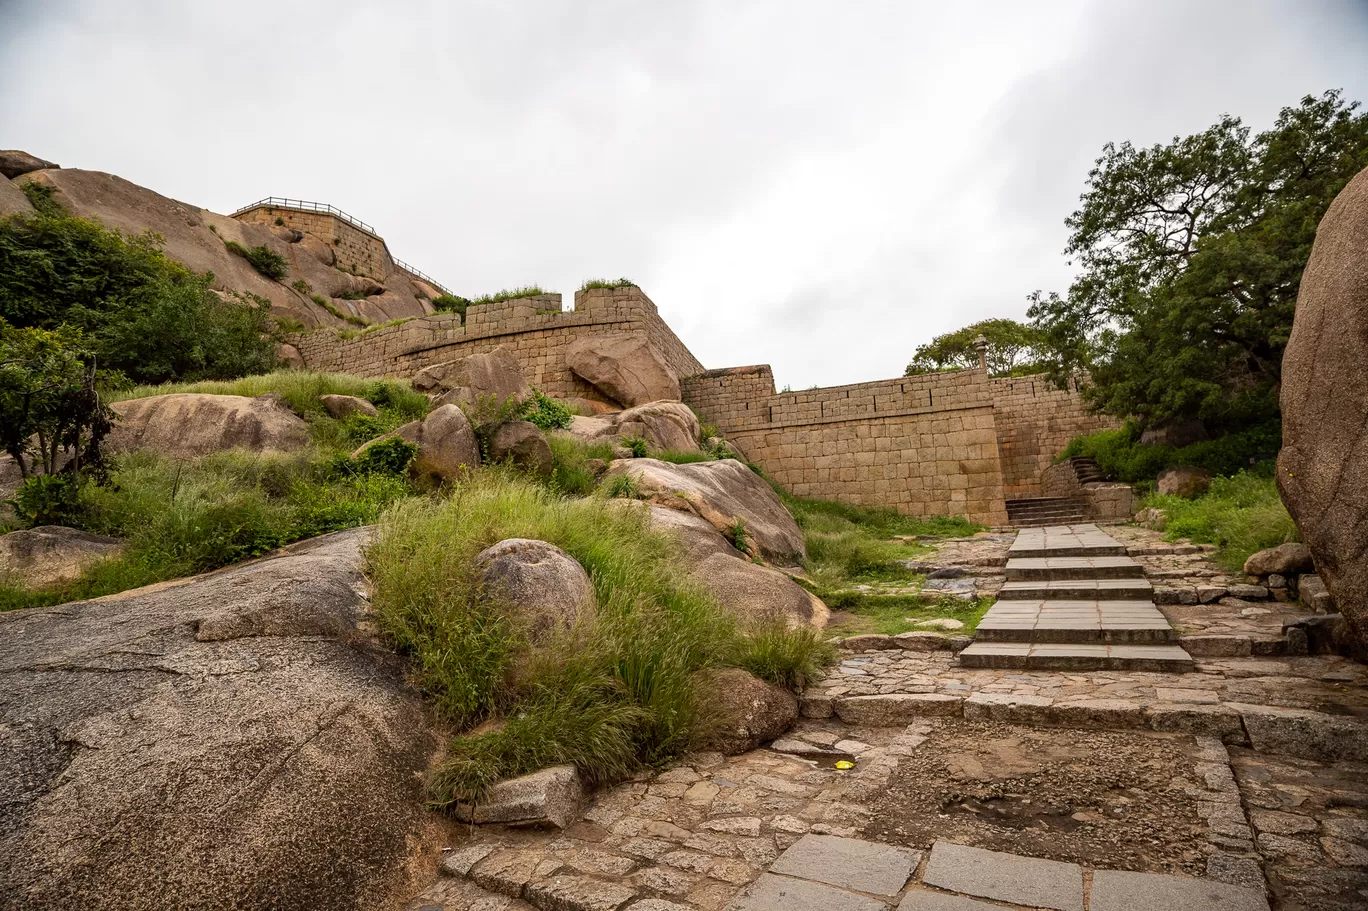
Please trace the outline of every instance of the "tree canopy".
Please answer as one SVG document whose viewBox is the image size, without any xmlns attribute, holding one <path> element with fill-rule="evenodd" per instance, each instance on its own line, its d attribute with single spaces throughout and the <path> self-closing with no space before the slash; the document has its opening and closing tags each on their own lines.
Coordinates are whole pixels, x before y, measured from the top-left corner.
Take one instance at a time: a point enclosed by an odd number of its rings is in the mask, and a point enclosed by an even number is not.
<svg viewBox="0 0 1368 911">
<path fill-rule="evenodd" d="M 1206 131 L 1149 148 L 1108 144 L 1088 176 L 1081 207 L 1065 221 L 1072 231 L 1066 251 L 1082 269 L 1066 294 L 1034 292 L 1029 314 L 1043 338 L 1040 349 L 1050 352 L 1049 369 L 1058 381 L 1081 370 L 1092 377 L 1083 392 L 1096 409 L 1150 426 L 1196 417 L 1219 429 L 1276 416 L 1283 350 L 1290 334 L 1298 287 L 1320 219 L 1337 193 L 1368 163 L 1368 116 L 1334 90 L 1283 109 L 1271 129 L 1255 135 L 1237 117 L 1225 116 Z"/>
<path fill-rule="evenodd" d="M 271 370 L 276 364 L 267 301 L 241 296 L 223 297 L 211 289 L 212 275 L 195 273 L 163 255 L 158 237 L 150 232 L 128 237 L 92 221 L 69 216 L 49 194 L 33 192 L 37 213 L 0 219 L 0 317 L 16 327 L 54 330 L 62 326 L 78 328 L 104 368 L 118 371 L 138 382 L 156 383 L 177 380 L 222 379 Z"/>
<path fill-rule="evenodd" d="M 1021 375 L 1039 370 L 1040 348 L 1044 340 L 1041 332 L 1032 326 L 1010 319 L 984 320 L 934 338 L 928 343 L 917 348 L 905 371 L 908 376 L 933 372 L 978 367 L 979 355 L 975 341 L 981 334 L 987 343 L 986 357 L 989 374 L 993 376 Z"/>
</svg>

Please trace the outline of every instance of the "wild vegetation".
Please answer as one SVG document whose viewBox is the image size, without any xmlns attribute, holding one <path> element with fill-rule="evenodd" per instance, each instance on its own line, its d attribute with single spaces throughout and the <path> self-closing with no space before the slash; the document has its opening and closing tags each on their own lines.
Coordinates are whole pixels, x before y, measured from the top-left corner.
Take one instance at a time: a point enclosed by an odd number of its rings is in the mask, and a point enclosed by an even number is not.
<svg viewBox="0 0 1368 911">
<path fill-rule="evenodd" d="M 412 661 L 421 685 L 445 719 L 465 730 L 486 719 L 498 719 L 489 730 L 455 737 L 431 784 L 437 804 L 476 799 L 492 782 L 557 763 L 574 762 L 590 780 L 613 780 L 641 766 L 657 764 L 688 748 L 707 727 L 708 715 L 697 702 L 696 672 L 709 667 L 746 667 L 775 682 L 797 683 L 816 671 L 827 650 L 813 630 L 740 629 L 715 602 L 678 572 L 672 540 L 649 527 L 646 511 L 617 509 L 602 497 L 567 498 L 509 472 L 490 468 L 443 500 L 410 500 L 387 513 L 369 558 L 381 628 Z M 575 625 L 533 645 L 527 632 L 481 586 L 473 557 L 486 547 L 510 536 L 545 540 L 565 550 L 589 571 L 599 607 Z"/>
<path fill-rule="evenodd" d="M 1154 494 L 1144 499 L 1142 506 L 1162 509 L 1165 515 L 1164 531 L 1169 541 L 1183 538 L 1199 543 L 1218 544 L 1215 556 L 1220 565 L 1233 572 L 1240 572 L 1246 559 L 1257 551 L 1299 539 L 1298 531 L 1280 498 L 1269 464 L 1261 471 L 1238 472 L 1231 477 L 1215 477 L 1208 492 L 1194 499 Z"/>
<path fill-rule="evenodd" d="M 1042 371 L 1046 338 L 1035 326 L 1004 318 L 981 321 L 934 338 L 928 343 L 918 347 L 904 374 L 910 376 L 942 371 L 975 368 L 979 365 L 978 338 L 983 337 L 985 344 L 985 354 L 989 375 L 996 377 L 1026 375 Z"/>
<path fill-rule="evenodd" d="M 128 237 L 88 219 L 74 218 L 64 211 L 47 186 L 28 182 L 22 186 L 36 203 L 37 213 L 0 219 L 0 317 L 15 327 L 54 330 L 64 326 L 81 331 L 101 370 L 119 372 L 136 382 L 150 383 L 201 378 L 222 378 L 263 372 L 277 365 L 268 301 L 248 295 L 219 296 L 210 289 L 212 275 L 194 273 L 163 255 L 158 236 L 150 232 Z"/>
<path fill-rule="evenodd" d="M 1230 475 L 1275 457 L 1281 444 L 1280 421 L 1274 420 L 1239 431 L 1229 433 L 1212 440 L 1201 441 L 1180 447 L 1140 443 L 1141 433 L 1138 422 L 1129 420 L 1123 427 L 1074 438 L 1058 456 L 1060 460 L 1075 456 L 1092 456 L 1107 477 L 1149 486 L 1164 469 L 1183 466 L 1204 468 L 1215 475 Z"/>
<path fill-rule="evenodd" d="M 636 287 L 636 283 L 629 279 L 625 278 L 620 278 L 615 280 L 601 279 L 589 279 L 583 282 L 579 290 L 584 291 L 596 289 L 612 289 L 626 287 Z"/>
</svg>

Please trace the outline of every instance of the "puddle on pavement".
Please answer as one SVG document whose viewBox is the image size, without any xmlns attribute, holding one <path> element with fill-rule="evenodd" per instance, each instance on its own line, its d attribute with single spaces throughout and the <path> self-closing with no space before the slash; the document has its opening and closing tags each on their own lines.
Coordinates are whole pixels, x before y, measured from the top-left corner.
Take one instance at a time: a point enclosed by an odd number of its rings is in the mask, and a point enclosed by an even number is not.
<svg viewBox="0 0 1368 911">
<path fill-rule="evenodd" d="M 806 756 L 802 758 L 815 762 L 819 768 L 848 772 L 853 772 L 857 764 L 856 758 L 853 754 L 834 752 L 823 754 Z M 839 765 L 847 762 L 848 766 Z"/>
</svg>

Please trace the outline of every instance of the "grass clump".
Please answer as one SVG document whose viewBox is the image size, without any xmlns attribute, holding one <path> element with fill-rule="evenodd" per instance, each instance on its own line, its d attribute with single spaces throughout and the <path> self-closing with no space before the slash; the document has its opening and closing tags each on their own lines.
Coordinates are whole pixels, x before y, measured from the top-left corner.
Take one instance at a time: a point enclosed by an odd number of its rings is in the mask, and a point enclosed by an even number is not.
<svg viewBox="0 0 1368 911">
<path fill-rule="evenodd" d="M 535 297 L 546 293 L 540 286 L 534 285 L 501 290 L 492 294 L 487 294 L 469 301 L 469 305 L 478 306 L 512 300 Z"/>
<path fill-rule="evenodd" d="M 629 279 L 625 278 L 620 278 L 615 280 L 601 279 L 588 279 L 581 285 L 580 290 L 585 291 L 595 289 L 612 289 L 626 287 L 636 287 L 636 283 Z"/>
<path fill-rule="evenodd" d="M 1297 528 L 1279 496 L 1271 470 L 1240 472 L 1229 478 L 1215 477 L 1207 493 L 1194 499 L 1154 494 L 1144 499 L 1141 506 L 1162 509 L 1165 514 L 1165 535 L 1168 540 L 1188 539 L 1194 542 L 1216 544 L 1218 548 L 1214 555 L 1217 562 L 1228 570 L 1238 573 L 1249 556 L 1260 550 L 1300 539 Z"/>
<path fill-rule="evenodd" d="M 318 294 L 313 294 L 310 299 L 331 315 L 354 326 L 365 327 L 370 325 L 367 321 L 359 317 L 345 313 L 335 306 L 328 298 Z"/>
<path fill-rule="evenodd" d="M 827 604 L 831 609 L 846 612 L 838 619 L 834 619 L 827 629 L 827 634 L 844 636 L 868 633 L 895 635 L 917 629 L 917 622 L 938 618 L 956 619 L 965 625 L 954 633 L 958 635 L 970 635 L 993 602 L 991 598 L 968 600 L 946 595 L 937 597 L 931 592 L 920 594 L 880 594 L 876 592 L 846 591 L 835 594 Z"/>
<path fill-rule="evenodd" d="M 381 630 L 412 660 L 420 684 L 444 719 L 464 730 L 488 718 L 498 721 L 488 733 L 455 738 L 430 782 L 431 797 L 438 806 L 478 798 L 491 783 L 556 763 L 572 762 L 591 782 L 612 780 L 675 756 L 692 745 L 702 724 L 694 696 L 695 673 L 709 667 L 752 666 L 778 682 L 803 679 L 827 657 L 815 636 L 771 631 L 750 638 L 704 593 L 683 579 L 672 540 L 650 528 L 646 511 L 616 508 L 601 498 L 566 499 L 504 470 L 481 471 L 444 500 L 412 500 L 387 512 L 368 558 Z M 509 536 L 545 540 L 562 548 L 586 567 L 594 586 L 599 608 L 578 623 L 533 642 L 525 626 L 482 589 L 473 558 L 484 548 Z"/>
<path fill-rule="evenodd" d="M 599 475 L 608 462 L 612 460 L 612 444 L 605 442 L 587 444 L 567 434 L 549 434 L 547 438 L 553 457 L 553 466 L 550 478 L 551 489 L 566 496 L 588 496 L 597 488 Z M 596 459 L 601 465 L 591 465 Z"/>
<path fill-rule="evenodd" d="M 227 249 L 231 252 L 245 259 L 258 273 L 267 278 L 278 281 L 284 279 L 288 272 L 288 265 L 285 258 L 264 245 L 245 247 L 238 242 L 229 240 L 224 242 Z"/>
<path fill-rule="evenodd" d="M 644 458 L 649 454 L 651 447 L 650 442 L 645 438 L 639 435 L 635 435 L 621 438 L 620 444 L 630 452 L 633 458 Z"/>
</svg>

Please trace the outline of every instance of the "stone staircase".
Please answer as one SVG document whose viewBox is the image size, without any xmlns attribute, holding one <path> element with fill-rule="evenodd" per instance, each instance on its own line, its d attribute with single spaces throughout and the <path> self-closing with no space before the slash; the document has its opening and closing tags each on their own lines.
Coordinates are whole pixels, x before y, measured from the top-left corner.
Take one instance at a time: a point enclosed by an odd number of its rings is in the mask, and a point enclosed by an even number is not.
<svg viewBox="0 0 1368 911">
<path fill-rule="evenodd" d="M 1009 525 L 1016 527 L 1046 526 L 1078 523 L 1084 520 L 1086 508 L 1086 500 L 1080 497 L 1039 497 L 1007 500 L 1006 505 Z"/>
<path fill-rule="evenodd" d="M 1086 456 L 1076 456 L 1065 460 L 1073 470 L 1080 485 L 1108 480 L 1106 476 L 1094 458 Z"/>
<path fill-rule="evenodd" d="M 1126 555 L 1125 547 L 1090 523 L 1023 528 L 1009 550 L 1005 583 L 995 602 L 978 626 L 973 643 L 959 654 L 959 663 L 966 667 L 1047 670 L 1119 670 L 1181 672 L 1193 670 L 1193 659 L 1176 642 L 1177 634 L 1153 602 L 1153 590 L 1140 564 Z"/>
</svg>

